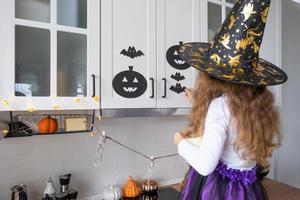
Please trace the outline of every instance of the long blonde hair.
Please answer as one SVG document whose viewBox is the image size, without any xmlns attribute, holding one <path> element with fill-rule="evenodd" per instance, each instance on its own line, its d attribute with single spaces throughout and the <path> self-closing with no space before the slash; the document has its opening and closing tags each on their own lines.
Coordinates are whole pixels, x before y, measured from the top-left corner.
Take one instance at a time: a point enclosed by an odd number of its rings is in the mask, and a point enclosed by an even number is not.
<svg viewBox="0 0 300 200">
<path fill-rule="evenodd" d="M 241 157 L 250 162 L 254 161 L 263 166 L 268 167 L 268 158 L 272 156 L 273 149 L 280 145 L 281 140 L 280 123 L 279 115 L 278 111 L 274 105 L 274 95 L 265 87 L 257 87 L 234 84 L 212 78 L 205 73 L 200 73 L 194 90 L 193 91 L 193 107 L 189 118 L 190 124 L 183 132 L 186 137 L 195 137 L 203 135 L 204 124 L 209 105 L 212 100 L 223 95 L 227 96 L 229 104 L 230 111 L 236 123 L 237 129 L 237 138 L 234 145 L 236 152 L 242 152 Z"/>
</svg>

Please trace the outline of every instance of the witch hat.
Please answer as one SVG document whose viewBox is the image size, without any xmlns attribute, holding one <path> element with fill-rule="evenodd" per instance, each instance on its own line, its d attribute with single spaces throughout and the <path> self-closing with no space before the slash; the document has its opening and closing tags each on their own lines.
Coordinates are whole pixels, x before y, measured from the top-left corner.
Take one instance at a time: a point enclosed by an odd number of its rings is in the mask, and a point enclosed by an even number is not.
<svg viewBox="0 0 300 200">
<path fill-rule="evenodd" d="M 265 86 L 282 84 L 287 80 L 287 76 L 282 70 L 266 60 L 259 58 L 259 52 L 263 37 L 269 9 L 270 5 L 270 0 L 238 0 L 233 7 L 229 14 L 211 43 L 188 43 L 182 44 L 179 50 L 179 54 L 183 60 L 192 66 L 202 71 L 206 72 L 211 76 L 226 81 L 238 84 L 257 86 Z"/>
</svg>

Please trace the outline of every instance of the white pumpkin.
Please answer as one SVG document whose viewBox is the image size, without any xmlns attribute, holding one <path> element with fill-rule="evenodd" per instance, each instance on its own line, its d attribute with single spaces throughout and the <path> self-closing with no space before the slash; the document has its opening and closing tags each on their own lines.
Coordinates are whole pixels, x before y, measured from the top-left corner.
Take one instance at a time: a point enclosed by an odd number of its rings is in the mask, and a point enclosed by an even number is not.
<svg viewBox="0 0 300 200">
<path fill-rule="evenodd" d="M 111 186 L 103 191 L 103 196 L 104 200 L 117 200 L 121 199 L 123 195 L 122 192 L 121 188 L 117 186 L 112 186 L 111 184 Z"/>
</svg>

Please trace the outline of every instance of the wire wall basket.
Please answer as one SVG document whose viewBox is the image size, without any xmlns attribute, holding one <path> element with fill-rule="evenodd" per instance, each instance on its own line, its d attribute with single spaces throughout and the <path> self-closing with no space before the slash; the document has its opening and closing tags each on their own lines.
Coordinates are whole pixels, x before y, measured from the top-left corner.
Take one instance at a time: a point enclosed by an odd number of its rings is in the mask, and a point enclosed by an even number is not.
<svg viewBox="0 0 300 200">
<path fill-rule="evenodd" d="M 18 114 L 14 115 L 10 111 L 10 122 L 7 122 L 9 128 L 9 132 L 6 137 L 22 137 L 36 135 L 44 135 L 63 134 L 80 133 L 85 132 L 89 132 L 93 131 L 93 127 L 95 116 L 95 112 L 94 109 L 91 113 L 87 113 L 87 111 L 84 113 L 40 113 Z"/>
</svg>

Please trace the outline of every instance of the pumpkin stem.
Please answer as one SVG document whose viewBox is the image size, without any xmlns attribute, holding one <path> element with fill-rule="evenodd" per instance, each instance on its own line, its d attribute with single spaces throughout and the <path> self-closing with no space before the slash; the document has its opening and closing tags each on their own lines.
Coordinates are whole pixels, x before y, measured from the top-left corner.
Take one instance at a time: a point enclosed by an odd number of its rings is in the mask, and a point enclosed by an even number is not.
<svg viewBox="0 0 300 200">
<path fill-rule="evenodd" d="M 133 71 L 133 66 L 129 66 L 129 71 Z"/>
</svg>

